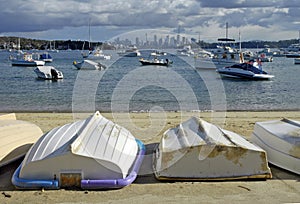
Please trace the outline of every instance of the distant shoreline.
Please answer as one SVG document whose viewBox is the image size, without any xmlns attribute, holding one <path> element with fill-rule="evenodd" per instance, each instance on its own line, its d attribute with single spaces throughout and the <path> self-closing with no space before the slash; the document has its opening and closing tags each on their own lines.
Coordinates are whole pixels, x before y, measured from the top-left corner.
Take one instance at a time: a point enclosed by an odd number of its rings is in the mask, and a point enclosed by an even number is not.
<svg viewBox="0 0 300 204">
<path fill-rule="evenodd" d="M 164 111 L 148 111 L 144 110 L 138 111 L 129 111 L 129 113 L 150 113 L 148 112 L 155 113 L 160 113 L 164 112 L 168 113 L 187 112 L 196 112 L 194 113 L 200 112 L 198 113 L 211 112 L 300 112 L 300 109 L 271 109 L 273 110 L 267 109 L 259 109 L 253 110 L 249 109 L 239 110 L 229 109 L 227 110 L 184 110 Z M 0 113 L 75 113 L 76 112 L 71 111 L 63 110 L 59 111 L 55 111 L 35 110 L 18 110 L 14 111 L 4 110 L 0 110 Z M 98 111 L 102 113 L 128 113 L 128 111 L 106 111 L 96 110 L 94 111 Z M 88 113 L 92 111 L 76 111 L 77 114 L 78 113 Z"/>
</svg>

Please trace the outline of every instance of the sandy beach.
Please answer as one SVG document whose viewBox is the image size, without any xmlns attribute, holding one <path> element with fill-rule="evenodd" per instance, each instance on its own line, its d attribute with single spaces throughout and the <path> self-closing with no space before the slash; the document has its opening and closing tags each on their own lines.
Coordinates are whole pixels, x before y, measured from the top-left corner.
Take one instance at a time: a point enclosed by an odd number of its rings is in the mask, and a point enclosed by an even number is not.
<svg viewBox="0 0 300 204">
<path fill-rule="evenodd" d="M 188 119 L 191 115 L 199 116 L 205 120 L 220 126 L 225 129 L 238 133 L 248 139 L 250 138 L 255 122 L 284 118 L 294 119 L 300 121 L 300 111 L 282 111 L 266 112 L 262 111 L 260 112 L 190 112 L 146 113 L 118 113 L 114 114 L 110 113 L 103 113 L 104 116 L 131 131 L 134 136 L 144 142 L 147 150 L 147 154 L 140 170 L 140 173 L 136 181 L 131 185 L 122 189 L 102 191 L 68 190 L 16 190 L 11 184 L 10 179 L 15 169 L 20 164 L 21 160 L 0 168 L 0 186 L 1 192 L 0 199 L 0 203 L 121 203 L 221 203 L 300 203 L 300 176 L 286 171 L 270 165 L 273 175 L 273 179 L 263 180 L 240 181 L 188 182 L 161 182 L 155 179 L 152 170 L 152 153 L 153 149 L 159 142 L 164 131 L 175 126 Z M 39 126 L 42 130 L 45 133 L 55 127 L 60 126 L 91 115 L 92 113 L 83 114 L 65 113 L 16 113 L 17 119 L 31 122 Z"/>
</svg>

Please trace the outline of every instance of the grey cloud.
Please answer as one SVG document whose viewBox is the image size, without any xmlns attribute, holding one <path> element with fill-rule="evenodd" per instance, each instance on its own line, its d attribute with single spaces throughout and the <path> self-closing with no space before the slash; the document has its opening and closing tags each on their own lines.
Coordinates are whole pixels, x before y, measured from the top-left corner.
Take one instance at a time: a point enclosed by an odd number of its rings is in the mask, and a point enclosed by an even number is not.
<svg viewBox="0 0 300 204">
<path fill-rule="evenodd" d="M 194 27 L 208 28 L 213 24 L 223 28 L 227 21 L 231 27 L 239 27 L 257 25 L 266 28 L 275 25 L 280 29 L 285 30 L 291 29 L 298 30 L 297 24 L 293 23 L 299 21 L 300 17 L 299 12 L 300 6 L 298 0 L 197 0 L 151 0 L 147 1 L 133 0 L 122 1 L 120 0 L 69 0 L 62 1 L 58 0 L 46 0 L 42 1 L 32 0 L 23 1 L 17 0 L 6 1 L 0 0 L 1 8 L 0 19 L 0 33 L 11 32 L 25 32 L 44 31 L 52 29 L 60 29 L 66 27 L 78 27 L 87 26 L 90 18 L 93 26 L 104 26 L 124 29 L 153 28 L 170 28 L 170 30 L 176 28 L 180 25 L 190 31 Z"/>
<path fill-rule="evenodd" d="M 275 7 L 281 5 L 285 5 L 286 0 L 198 0 L 198 1 L 202 7 L 217 8 L 256 8 L 271 7 Z"/>
</svg>

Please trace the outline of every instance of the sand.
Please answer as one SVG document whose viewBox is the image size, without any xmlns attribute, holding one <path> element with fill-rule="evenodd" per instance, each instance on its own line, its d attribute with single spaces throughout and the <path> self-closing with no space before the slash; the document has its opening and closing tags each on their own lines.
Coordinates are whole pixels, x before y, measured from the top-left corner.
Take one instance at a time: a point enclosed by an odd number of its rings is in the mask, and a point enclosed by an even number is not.
<svg viewBox="0 0 300 204">
<path fill-rule="evenodd" d="M 233 131 L 249 139 L 253 130 L 255 122 L 268 120 L 279 119 L 284 117 L 300 121 L 300 112 L 296 111 L 278 111 L 276 112 L 228 112 L 224 113 L 220 112 L 183 112 L 155 113 L 119 113 L 115 114 L 107 113 L 103 113 L 104 116 L 125 127 L 130 130 L 135 137 L 141 140 L 145 143 L 147 150 L 147 154 L 140 170 L 140 174 L 135 182 L 129 186 L 118 190 L 96 191 L 72 190 L 16 190 L 12 185 L 10 181 L 11 176 L 22 160 L 17 161 L 0 169 L 0 203 L 113 203 L 195 203 L 284 203 L 293 203 L 300 202 L 300 176 L 270 165 L 273 174 L 273 178 L 268 180 L 201 182 L 161 182 L 156 180 L 153 175 L 151 166 L 152 156 L 152 150 L 159 142 L 163 132 L 169 128 L 174 127 L 179 123 L 186 120 L 192 115 L 199 116 L 207 121 L 214 123 L 228 130 Z M 78 119 L 84 118 L 93 113 L 83 114 L 61 113 L 17 113 L 17 119 L 31 122 L 37 125 L 42 129 L 44 133 L 55 127 L 60 126 Z"/>
</svg>

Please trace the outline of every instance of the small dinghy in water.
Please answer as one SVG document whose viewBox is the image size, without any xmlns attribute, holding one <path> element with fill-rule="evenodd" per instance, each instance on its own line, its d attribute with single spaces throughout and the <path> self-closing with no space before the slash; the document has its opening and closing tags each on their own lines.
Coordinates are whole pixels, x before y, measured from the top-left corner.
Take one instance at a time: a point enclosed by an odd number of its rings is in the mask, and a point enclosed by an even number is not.
<svg viewBox="0 0 300 204">
<path fill-rule="evenodd" d="M 83 189 L 99 189 L 120 188 L 131 184 L 137 176 L 139 168 L 142 162 L 145 149 L 142 142 L 134 138 L 128 130 L 106 119 L 98 111 L 94 115 L 86 119 L 58 127 L 45 134 L 37 141 L 26 155 L 24 161 L 15 172 L 12 179 L 12 183 L 18 188 L 33 189 L 45 188 L 50 189 L 81 187 Z"/>
<path fill-rule="evenodd" d="M 38 139 L 43 133 L 41 129 L 36 125 L 25 121 L 17 120 L 15 114 L 11 112 L 11 114 L 0 115 L 0 142 L 1 146 L 0 151 L 0 167 L 8 164 L 14 161 L 23 157 L 27 152 L 30 148 Z"/>
<path fill-rule="evenodd" d="M 170 129 L 165 132 L 158 147 L 156 148 L 154 156 L 154 171 L 155 175 L 158 180 L 228 180 L 232 179 L 267 178 L 271 178 L 271 172 L 267 162 L 265 151 L 249 142 L 237 134 L 220 128 L 214 125 L 204 121 L 199 118 L 193 117 L 175 128 Z"/>
<path fill-rule="evenodd" d="M 264 149 L 267 153 L 269 162 L 272 164 L 300 175 L 300 122 L 292 120 L 286 119 L 281 119 L 283 120 L 278 120 L 261 122 L 257 122 L 254 127 L 254 131 L 252 135 L 252 141 L 259 146 Z"/>
</svg>

